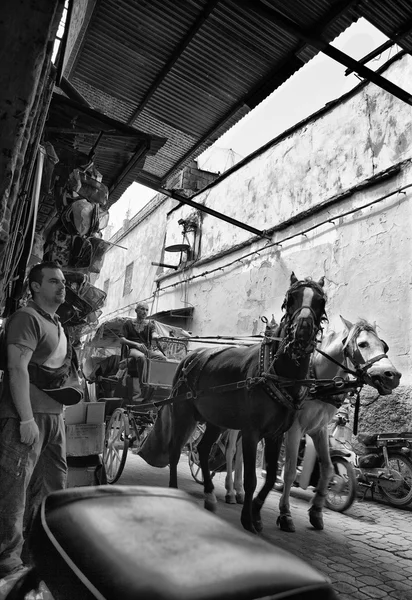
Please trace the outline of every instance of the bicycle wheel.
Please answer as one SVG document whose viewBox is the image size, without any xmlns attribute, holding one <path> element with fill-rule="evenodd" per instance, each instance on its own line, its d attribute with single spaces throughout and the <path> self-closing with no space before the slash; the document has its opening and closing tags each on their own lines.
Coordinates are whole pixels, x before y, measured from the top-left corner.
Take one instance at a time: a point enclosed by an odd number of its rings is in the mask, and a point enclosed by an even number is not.
<svg viewBox="0 0 412 600">
<path fill-rule="evenodd" d="M 103 462 L 108 483 L 112 484 L 116 482 L 122 474 L 126 460 L 129 445 L 128 432 L 128 422 L 126 412 L 122 409 L 117 408 L 113 413 L 107 426 L 105 436 L 103 454 Z"/>
<path fill-rule="evenodd" d="M 328 487 L 325 500 L 326 507 L 337 512 L 342 512 L 348 509 L 353 503 L 356 497 L 357 491 L 357 481 L 355 471 L 353 466 L 349 461 L 342 457 L 338 456 L 333 456 L 332 461 L 334 469 L 334 473 Z"/>
<path fill-rule="evenodd" d="M 412 463 L 410 459 L 400 454 L 392 453 L 388 455 L 389 461 L 390 472 L 393 479 L 393 483 L 385 482 L 385 486 L 384 486 L 378 482 L 380 491 L 385 498 L 394 506 L 406 506 L 412 502 Z M 384 468 L 384 462 L 381 467 Z"/>
</svg>

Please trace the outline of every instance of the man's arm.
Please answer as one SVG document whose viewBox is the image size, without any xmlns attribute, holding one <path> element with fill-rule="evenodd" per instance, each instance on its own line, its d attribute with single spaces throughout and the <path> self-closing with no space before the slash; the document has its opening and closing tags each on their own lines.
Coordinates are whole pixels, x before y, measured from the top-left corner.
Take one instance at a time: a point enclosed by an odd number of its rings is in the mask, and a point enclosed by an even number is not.
<svg viewBox="0 0 412 600">
<path fill-rule="evenodd" d="M 140 342 L 136 342 L 128 339 L 124 337 L 122 337 L 118 339 L 120 339 L 120 343 L 123 345 L 127 345 L 131 348 L 137 349 L 138 350 L 144 353 L 146 352 L 147 348 L 145 344 Z"/>
<path fill-rule="evenodd" d="M 157 347 L 162 354 L 166 357 L 166 355 L 159 341 L 160 336 L 159 335 L 156 331 L 156 327 L 154 321 L 150 321 L 151 329 L 151 337 L 152 341 Z"/>
<path fill-rule="evenodd" d="M 128 321 L 123 326 L 123 336 L 119 338 L 121 345 L 126 345 L 130 348 L 136 349 L 141 352 L 145 354 L 147 351 L 147 346 L 143 342 L 139 341 L 134 341 L 130 339 L 131 335 L 133 332 L 129 327 Z"/>
<path fill-rule="evenodd" d="M 30 382 L 28 370 L 28 365 L 33 354 L 32 350 L 20 344 L 9 344 L 7 348 L 8 350 L 8 370 L 11 396 L 20 419 L 20 433 L 22 442 L 30 445 L 38 441 L 39 437 L 39 431 L 37 425 L 34 420 L 32 408 L 30 400 Z"/>
</svg>

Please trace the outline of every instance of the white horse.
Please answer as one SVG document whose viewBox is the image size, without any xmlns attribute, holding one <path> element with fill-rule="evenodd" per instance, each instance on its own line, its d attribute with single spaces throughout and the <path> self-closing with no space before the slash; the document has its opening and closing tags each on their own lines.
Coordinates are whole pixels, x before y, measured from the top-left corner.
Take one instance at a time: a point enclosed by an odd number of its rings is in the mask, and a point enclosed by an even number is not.
<svg viewBox="0 0 412 600">
<path fill-rule="evenodd" d="M 244 500 L 243 477 L 243 465 L 242 442 L 239 436 L 239 430 L 229 430 L 225 449 L 226 469 L 225 486 L 226 492 L 225 499 L 226 503 L 233 504 L 243 504 Z"/>
<path fill-rule="evenodd" d="M 388 347 L 378 336 L 375 327 L 363 320 L 353 324 L 341 317 L 345 327 L 342 333 L 328 332 L 323 338 L 319 348 L 320 352 L 315 351 L 311 363 L 312 373 L 316 379 L 330 381 L 336 378 L 349 379 L 348 370 L 361 369 L 357 372 L 362 374 L 363 382 L 376 388 L 381 395 L 389 395 L 399 384 L 401 375 L 392 364 L 386 354 Z M 280 514 L 277 523 L 283 531 L 294 532 L 295 528 L 290 510 L 289 495 L 296 476 L 297 459 L 300 440 L 304 434 L 309 434 L 313 440 L 320 465 L 320 477 L 309 513 L 310 522 L 315 529 L 323 529 L 322 511 L 329 481 L 333 473 L 333 468 L 329 452 L 328 425 L 347 394 L 339 394 L 339 388 L 322 399 L 318 396 L 307 396 L 292 425 L 285 435 L 285 453 L 284 486 L 279 505 Z M 275 482 L 267 479 L 253 503 L 253 510 L 255 529 L 262 531 L 262 524 L 260 514 L 264 501 Z M 272 457 L 266 457 L 267 461 L 276 459 Z"/>
</svg>

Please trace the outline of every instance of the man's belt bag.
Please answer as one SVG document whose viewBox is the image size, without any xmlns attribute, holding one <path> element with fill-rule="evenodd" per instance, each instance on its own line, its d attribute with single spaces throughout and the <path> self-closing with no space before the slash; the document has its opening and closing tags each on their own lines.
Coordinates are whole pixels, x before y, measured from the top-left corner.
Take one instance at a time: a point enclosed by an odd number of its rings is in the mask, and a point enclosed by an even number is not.
<svg viewBox="0 0 412 600">
<path fill-rule="evenodd" d="M 30 382 L 38 388 L 46 393 L 56 401 L 64 405 L 72 405 L 76 404 L 82 399 L 83 395 L 82 391 L 76 387 L 71 386 L 69 379 L 74 369 L 77 370 L 73 362 L 71 348 L 62 366 L 56 369 L 33 363 L 29 363 L 28 368 Z"/>
</svg>

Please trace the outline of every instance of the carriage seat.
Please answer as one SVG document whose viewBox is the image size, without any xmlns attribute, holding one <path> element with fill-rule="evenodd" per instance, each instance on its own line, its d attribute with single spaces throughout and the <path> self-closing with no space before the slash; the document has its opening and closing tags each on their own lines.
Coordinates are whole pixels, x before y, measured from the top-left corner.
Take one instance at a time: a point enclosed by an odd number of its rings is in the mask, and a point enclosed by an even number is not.
<svg viewBox="0 0 412 600">
<path fill-rule="evenodd" d="M 198 506 L 189 495 L 182 491 L 166 488 L 138 486 L 100 486 L 92 488 L 74 488 L 53 493 L 44 500 L 30 542 L 38 574 L 56 598 L 83 600 L 97 598 L 104 600 L 134 600 L 140 597 L 149 600 L 227 600 L 235 598 L 250 599 L 263 598 L 297 600 L 336 600 L 336 596 L 328 580 L 304 561 L 258 538 L 236 528 Z"/>
</svg>

